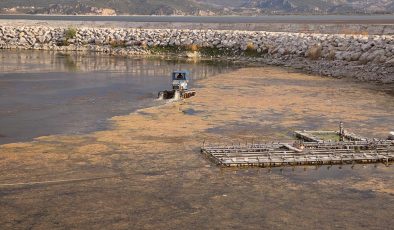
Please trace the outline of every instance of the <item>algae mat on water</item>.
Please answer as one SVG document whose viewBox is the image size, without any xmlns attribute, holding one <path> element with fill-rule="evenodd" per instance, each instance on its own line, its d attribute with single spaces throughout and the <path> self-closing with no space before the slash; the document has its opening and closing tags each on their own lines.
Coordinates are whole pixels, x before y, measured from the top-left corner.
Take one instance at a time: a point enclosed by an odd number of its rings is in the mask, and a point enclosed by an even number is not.
<svg viewBox="0 0 394 230">
<path fill-rule="evenodd" d="M 222 169 L 212 165 L 198 153 L 202 141 L 229 143 L 237 141 L 288 139 L 294 129 L 336 129 L 338 120 L 344 121 L 349 128 L 357 129 L 359 134 L 383 136 L 388 132 L 387 124 L 393 124 L 394 102 L 393 97 L 381 91 L 376 86 L 290 72 L 282 69 L 265 67 L 242 69 L 199 81 L 196 97 L 180 102 L 169 103 L 159 107 L 147 108 L 125 116 L 113 117 L 111 129 L 85 135 L 51 136 L 41 137 L 30 143 L 15 143 L 0 146 L 0 225 L 6 228 L 25 228 L 50 229 L 56 228 L 167 229 L 245 228 L 258 229 L 262 227 L 278 229 L 289 228 L 299 229 L 312 228 L 326 229 L 339 228 L 369 228 L 382 229 L 393 224 L 394 187 L 393 168 L 380 165 L 376 167 L 361 166 L 313 170 L 301 168 L 268 171 L 264 169 Z M 27 184 L 25 182 L 45 182 L 49 183 Z M 23 183 L 13 186 L 5 184 Z"/>
</svg>

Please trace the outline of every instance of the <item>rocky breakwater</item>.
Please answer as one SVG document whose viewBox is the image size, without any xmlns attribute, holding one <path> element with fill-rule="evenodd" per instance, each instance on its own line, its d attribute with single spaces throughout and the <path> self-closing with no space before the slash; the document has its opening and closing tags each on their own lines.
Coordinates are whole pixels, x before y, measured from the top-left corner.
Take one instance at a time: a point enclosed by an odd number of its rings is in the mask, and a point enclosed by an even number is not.
<svg viewBox="0 0 394 230">
<path fill-rule="evenodd" d="M 72 51 L 102 52 L 117 55 L 137 55 L 164 54 L 187 55 L 193 57 L 210 57 L 254 61 L 264 63 L 289 66 L 319 74 L 337 77 L 350 77 L 362 80 L 370 80 L 388 83 L 394 82 L 394 35 L 356 35 L 291 33 L 283 32 L 204 30 L 141 29 L 120 28 L 116 29 L 106 28 L 75 28 L 43 27 L 39 26 L 23 27 L 0 26 L 0 49 L 26 49 Z"/>
</svg>

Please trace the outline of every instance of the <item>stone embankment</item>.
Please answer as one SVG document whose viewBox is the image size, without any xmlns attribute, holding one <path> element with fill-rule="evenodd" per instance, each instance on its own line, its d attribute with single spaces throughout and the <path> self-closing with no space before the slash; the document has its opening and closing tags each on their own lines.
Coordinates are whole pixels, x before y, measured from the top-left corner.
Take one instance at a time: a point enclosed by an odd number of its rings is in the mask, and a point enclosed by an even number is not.
<svg viewBox="0 0 394 230">
<path fill-rule="evenodd" d="M 256 31 L 204 30 L 143 29 L 133 29 L 121 28 L 117 29 L 103 28 L 79 28 L 75 29 L 69 28 L 38 26 L 24 27 L 0 26 L 0 49 L 23 49 L 94 52 L 102 52 L 117 55 L 140 55 L 176 53 L 178 55 L 185 55 L 189 52 L 189 56 L 215 57 L 254 61 L 271 64 L 289 66 L 319 74 L 337 77 L 350 77 L 362 80 L 370 80 L 388 83 L 394 82 L 394 35 L 354 35 L 332 34 L 316 34 Z"/>
</svg>

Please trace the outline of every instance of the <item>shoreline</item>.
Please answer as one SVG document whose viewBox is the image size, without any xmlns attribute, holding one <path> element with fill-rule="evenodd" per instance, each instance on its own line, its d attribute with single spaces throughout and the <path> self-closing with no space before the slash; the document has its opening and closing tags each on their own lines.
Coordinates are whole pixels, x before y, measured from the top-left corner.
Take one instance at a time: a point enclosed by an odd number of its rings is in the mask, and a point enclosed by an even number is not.
<svg viewBox="0 0 394 230">
<path fill-rule="evenodd" d="M 291 67 L 309 73 L 340 78 L 350 78 L 363 81 L 374 81 L 382 83 L 394 83 L 394 35 L 368 35 L 359 30 L 359 34 L 334 34 L 254 31 L 238 30 L 218 30 L 202 29 L 198 30 L 186 29 L 150 29 L 115 27 L 79 27 L 36 25 L 19 26 L 0 25 L 0 49 L 42 50 L 68 52 L 72 51 L 86 53 L 104 53 L 116 56 L 166 56 L 195 59 L 228 60 L 244 62 L 253 62 L 270 65 Z"/>
<path fill-rule="evenodd" d="M 214 61 L 219 62 L 228 61 L 243 64 L 250 64 L 255 67 L 273 66 L 290 68 L 294 71 L 307 74 L 317 75 L 325 77 L 342 78 L 364 82 L 374 82 L 380 84 L 394 84 L 394 75 L 386 71 L 385 67 L 381 67 L 371 64 L 361 66 L 359 65 L 351 65 L 339 61 L 333 62 L 321 62 L 314 60 L 309 60 L 302 58 L 281 58 L 277 59 L 269 56 L 258 57 L 236 56 L 224 56 L 218 57 L 200 56 L 194 57 L 187 52 L 181 53 L 149 53 L 151 51 L 134 49 L 129 50 L 121 49 L 112 49 L 109 47 L 103 47 L 98 47 L 79 50 L 33 49 L 22 49 L 18 48 L 14 49 L 6 49 L 12 51 L 25 50 L 54 52 L 58 52 L 66 55 L 71 54 L 82 55 L 106 55 L 115 57 L 138 58 L 166 58 L 175 59 L 186 58 L 191 61 Z"/>
<path fill-rule="evenodd" d="M 304 58 L 297 58 L 293 59 L 281 58 L 277 59 L 269 56 L 261 57 L 235 56 L 222 56 L 218 57 L 208 56 L 193 56 L 194 54 L 190 52 L 167 52 L 163 53 L 144 50 L 134 49 L 129 50 L 123 49 L 113 49 L 110 47 L 104 47 L 101 46 L 97 47 L 75 50 L 51 49 L 22 49 L 18 48 L 14 49 L 8 49 L 0 48 L 4 50 L 16 51 L 20 50 L 33 51 L 58 52 L 60 54 L 69 55 L 73 54 L 78 55 L 107 55 L 108 57 L 145 58 L 171 59 L 178 60 L 184 58 L 190 61 L 204 61 L 229 62 L 238 63 L 242 65 L 248 64 L 251 67 L 262 67 L 269 66 L 281 68 L 288 68 L 295 72 L 316 75 L 324 77 L 330 77 L 340 79 L 348 79 L 353 81 L 368 82 L 373 82 L 379 84 L 394 84 L 394 77 L 391 73 L 386 71 L 385 67 L 379 67 L 374 64 L 359 66 L 361 65 L 351 65 L 339 61 L 333 62 L 322 62 L 315 60 L 308 60 Z M 337 68 L 333 70 L 333 64 Z M 363 74 L 358 75 L 361 71 Z"/>
</svg>

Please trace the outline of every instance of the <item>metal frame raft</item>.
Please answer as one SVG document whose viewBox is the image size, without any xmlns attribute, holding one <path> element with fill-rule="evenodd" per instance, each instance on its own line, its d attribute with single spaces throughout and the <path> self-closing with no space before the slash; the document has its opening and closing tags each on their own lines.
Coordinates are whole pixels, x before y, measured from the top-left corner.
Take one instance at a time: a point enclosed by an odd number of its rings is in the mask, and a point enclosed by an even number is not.
<svg viewBox="0 0 394 230">
<path fill-rule="evenodd" d="M 340 132 L 330 131 L 296 131 L 295 136 L 302 140 L 291 143 L 284 143 L 276 142 L 268 143 L 237 145 L 207 146 L 204 144 L 200 151 L 209 159 L 217 165 L 231 167 L 255 166 L 260 167 L 269 167 L 295 165 L 324 165 L 341 164 L 372 163 L 381 162 L 387 164 L 394 160 L 394 140 L 388 140 L 368 139 L 345 131 L 341 128 Z M 327 141 L 320 139 L 314 135 L 315 133 L 326 134 L 337 133 L 340 137 L 340 141 Z"/>
<path fill-rule="evenodd" d="M 339 143 L 327 142 L 318 143 L 312 142 L 303 142 L 305 148 L 301 150 L 293 147 L 287 143 L 274 143 L 264 144 L 242 145 L 210 146 L 205 146 L 201 148 L 201 152 L 205 154 L 208 158 L 218 165 L 225 166 L 234 166 L 238 167 L 245 166 L 272 167 L 276 166 L 297 165 L 351 164 L 358 163 L 371 163 L 382 162 L 387 164 L 394 160 L 394 141 L 355 141 L 351 143 L 347 142 L 337 142 Z"/>
</svg>

